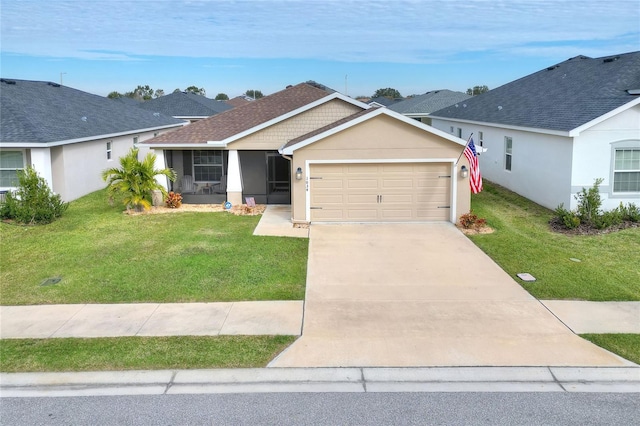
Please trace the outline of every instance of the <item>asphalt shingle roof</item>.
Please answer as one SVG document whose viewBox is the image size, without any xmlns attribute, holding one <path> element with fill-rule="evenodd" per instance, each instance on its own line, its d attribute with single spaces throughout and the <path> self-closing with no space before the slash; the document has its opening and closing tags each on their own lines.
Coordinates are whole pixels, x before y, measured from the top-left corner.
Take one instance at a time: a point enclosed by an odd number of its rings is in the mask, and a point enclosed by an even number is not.
<svg viewBox="0 0 640 426">
<path fill-rule="evenodd" d="M 221 141 L 257 126 L 328 96 L 330 92 L 307 83 L 302 83 L 270 95 L 191 124 L 179 130 L 164 134 L 145 142 L 151 144 L 195 144 L 200 143 L 204 144 L 208 141 Z"/>
<path fill-rule="evenodd" d="M 198 94 L 181 92 L 176 92 L 139 103 L 139 107 L 152 112 L 159 112 L 165 115 L 176 117 L 208 117 L 230 109 L 233 107 L 223 101 L 214 100 Z"/>
<path fill-rule="evenodd" d="M 442 89 L 428 92 L 422 95 L 416 96 L 388 106 L 388 108 L 399 113 L 408 115 L 415 114 L 428 114 L 441 109 L 469 99 L 471 96 L 465 93 Z"/>
<path fill-rule="evenodd" d="M 640 51 L 600 58 L 591 58 L 584 56 L 578 56 L 519 79 L 464 101 L 464 105 L 452 106 L 434 112 L 432 116 L 447 118 L 553 130 L 570 131 L 636 99 L 637 95 L 630 95 L 627 90 L 640 89 Z"/>
<path fill-rule="evenodd" d="M 138 108 L 65 86 L 50 82 L 7 79 L 1 79 L 0 84 L 0 142 L 27 143 L 49 143 L 111 134 L 183 124 L 184 121 Z"/>
</svg>

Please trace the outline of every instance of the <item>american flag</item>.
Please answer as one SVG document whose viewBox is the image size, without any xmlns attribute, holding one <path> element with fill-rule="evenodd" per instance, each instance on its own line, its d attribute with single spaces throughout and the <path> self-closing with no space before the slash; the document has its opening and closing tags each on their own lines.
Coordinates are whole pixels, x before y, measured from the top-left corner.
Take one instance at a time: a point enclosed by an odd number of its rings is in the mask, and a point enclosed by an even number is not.
<svg viewBox="0 0 640 426">
<path fill-rule="evenodd" d="M 482 178 L 480 172 L 477 154 L 474 143 L 471 137 L 469 141 L 465 148 L 463 153 L 469 162 L 470 167 L 469 178 L 470 186 L 472 193 L 476 194 L 482 190 Z"/>
</svg>

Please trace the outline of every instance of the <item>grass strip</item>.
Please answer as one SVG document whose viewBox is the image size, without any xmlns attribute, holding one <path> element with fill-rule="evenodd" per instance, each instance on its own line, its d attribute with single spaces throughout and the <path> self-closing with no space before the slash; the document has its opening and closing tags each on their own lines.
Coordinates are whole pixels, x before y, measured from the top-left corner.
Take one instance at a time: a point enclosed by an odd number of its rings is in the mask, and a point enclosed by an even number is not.
<svg viewBox="0 0 640 426">
<path fill-rule="evenodd" d="M 138 337 L 92 338 L 20 339 L 5 339 L 0 342 L 0 371 L 8 372 L 105 371 L 122 370 L 191 369 L 226 368 L 246 368 L 263 367 L 297 338 L 293 336 L 181 336 L 177 337 Z"/>
<path fill-rule="evenodd" d="M 585 339 L 590 341 L 595 344 L 626 359 L 640 365 L 640 334 L 581 334 L 580 336 Z"/>
</svg>

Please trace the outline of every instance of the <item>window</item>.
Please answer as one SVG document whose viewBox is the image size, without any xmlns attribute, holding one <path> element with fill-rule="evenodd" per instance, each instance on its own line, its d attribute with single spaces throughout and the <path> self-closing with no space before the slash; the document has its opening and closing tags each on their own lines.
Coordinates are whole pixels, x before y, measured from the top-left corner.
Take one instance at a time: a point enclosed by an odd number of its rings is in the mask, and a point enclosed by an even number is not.
<svg viewBox="0 0 640 426">
<path fill-rule="evenodd" d="M 110 141 L 106 143 L 106 156 L 107 160 L 111 160 L 112 158 L 112 142 Z"/>
<path fill-rule="evenodd" d="M 136 147 L 139 141 L 139 137 L 138 136 L 134 136 L 136 137 L 133 137 L 133 146 Z"/>
<path fill-rule="evenodd" d="M 512 167 L 512 138 L 510 137 L 505 137 L 505 170 L 511 171 Z"/>
<path fill-rule="evenodd" d="M 453 135 L 454 131 L 454 127 L 452 126 L 450 126 L 450 133 L 452 133 Z"/>
<path fill-rule="evenodd" d="M 483 147 L 483 133 L 484 132 L 480 131 L 478 133 L 478 140 L 479 146 Z"/>
<path fill-rule="evenodd" d="M 640 149 L 615 149 L 614 166 L 614 173 L 613 192 L 640 192 Z"/>
<path fill-rule="evenodd" d="M 223 174 L 223 158 L 222 151 L 206 150 L 193 151 L 193 161 L 194 181 L 199 182 L 209 182 L 220 181 Z"/>
<path fill-rule="evenodd" d="M 156 137 L 161 133 L 159 132 L 154 132 L 153 136 Z"/>
<path fill-rule="evenodd" d="M 7 188 L 16 187 L 18 184 L 17 171 L 24 169 L 24 158 L 23 151 L 0 151 L 0 187 Z"/>
<path fill-rule="evenodd" d="M 457 128 L 457 137 L 462 138 L 462 130 L 461 128 Z"/>
</svg>

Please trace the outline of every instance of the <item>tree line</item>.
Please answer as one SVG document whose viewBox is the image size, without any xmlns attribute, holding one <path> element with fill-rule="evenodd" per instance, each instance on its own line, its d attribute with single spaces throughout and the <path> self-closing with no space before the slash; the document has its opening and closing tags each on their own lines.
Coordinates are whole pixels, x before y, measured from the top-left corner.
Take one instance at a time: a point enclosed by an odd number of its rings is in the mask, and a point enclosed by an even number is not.
<svg viewBox="0 0 640 426">
<path fill-rule="evenodd" d="M 122 93 L 115 91 L 110 92 L 107 97 L 111 99 L 122 98 L 126 97 L 140 101 L 145 101 L 161 97 L 165 95 L 164 89 L 157 89 L 155 90 L 148 85 L 138 85 L 135 89 Z M 172 93 L 183 92 L 188 93 L 192 93 L 197 95 L 206 96 L 206 92 L 204 88 L 193 85 L 186 88 L 184 91 L 177 87 Z M 250 89 L 245 92 L 245 96 L 248 96 L 254 99 L 258 99 L 264 96 L 260 90 Z M 217 100 L 229 100 L 228 94 L 222 93 L 218 93 L 214 99 Z"/>
</svg>

